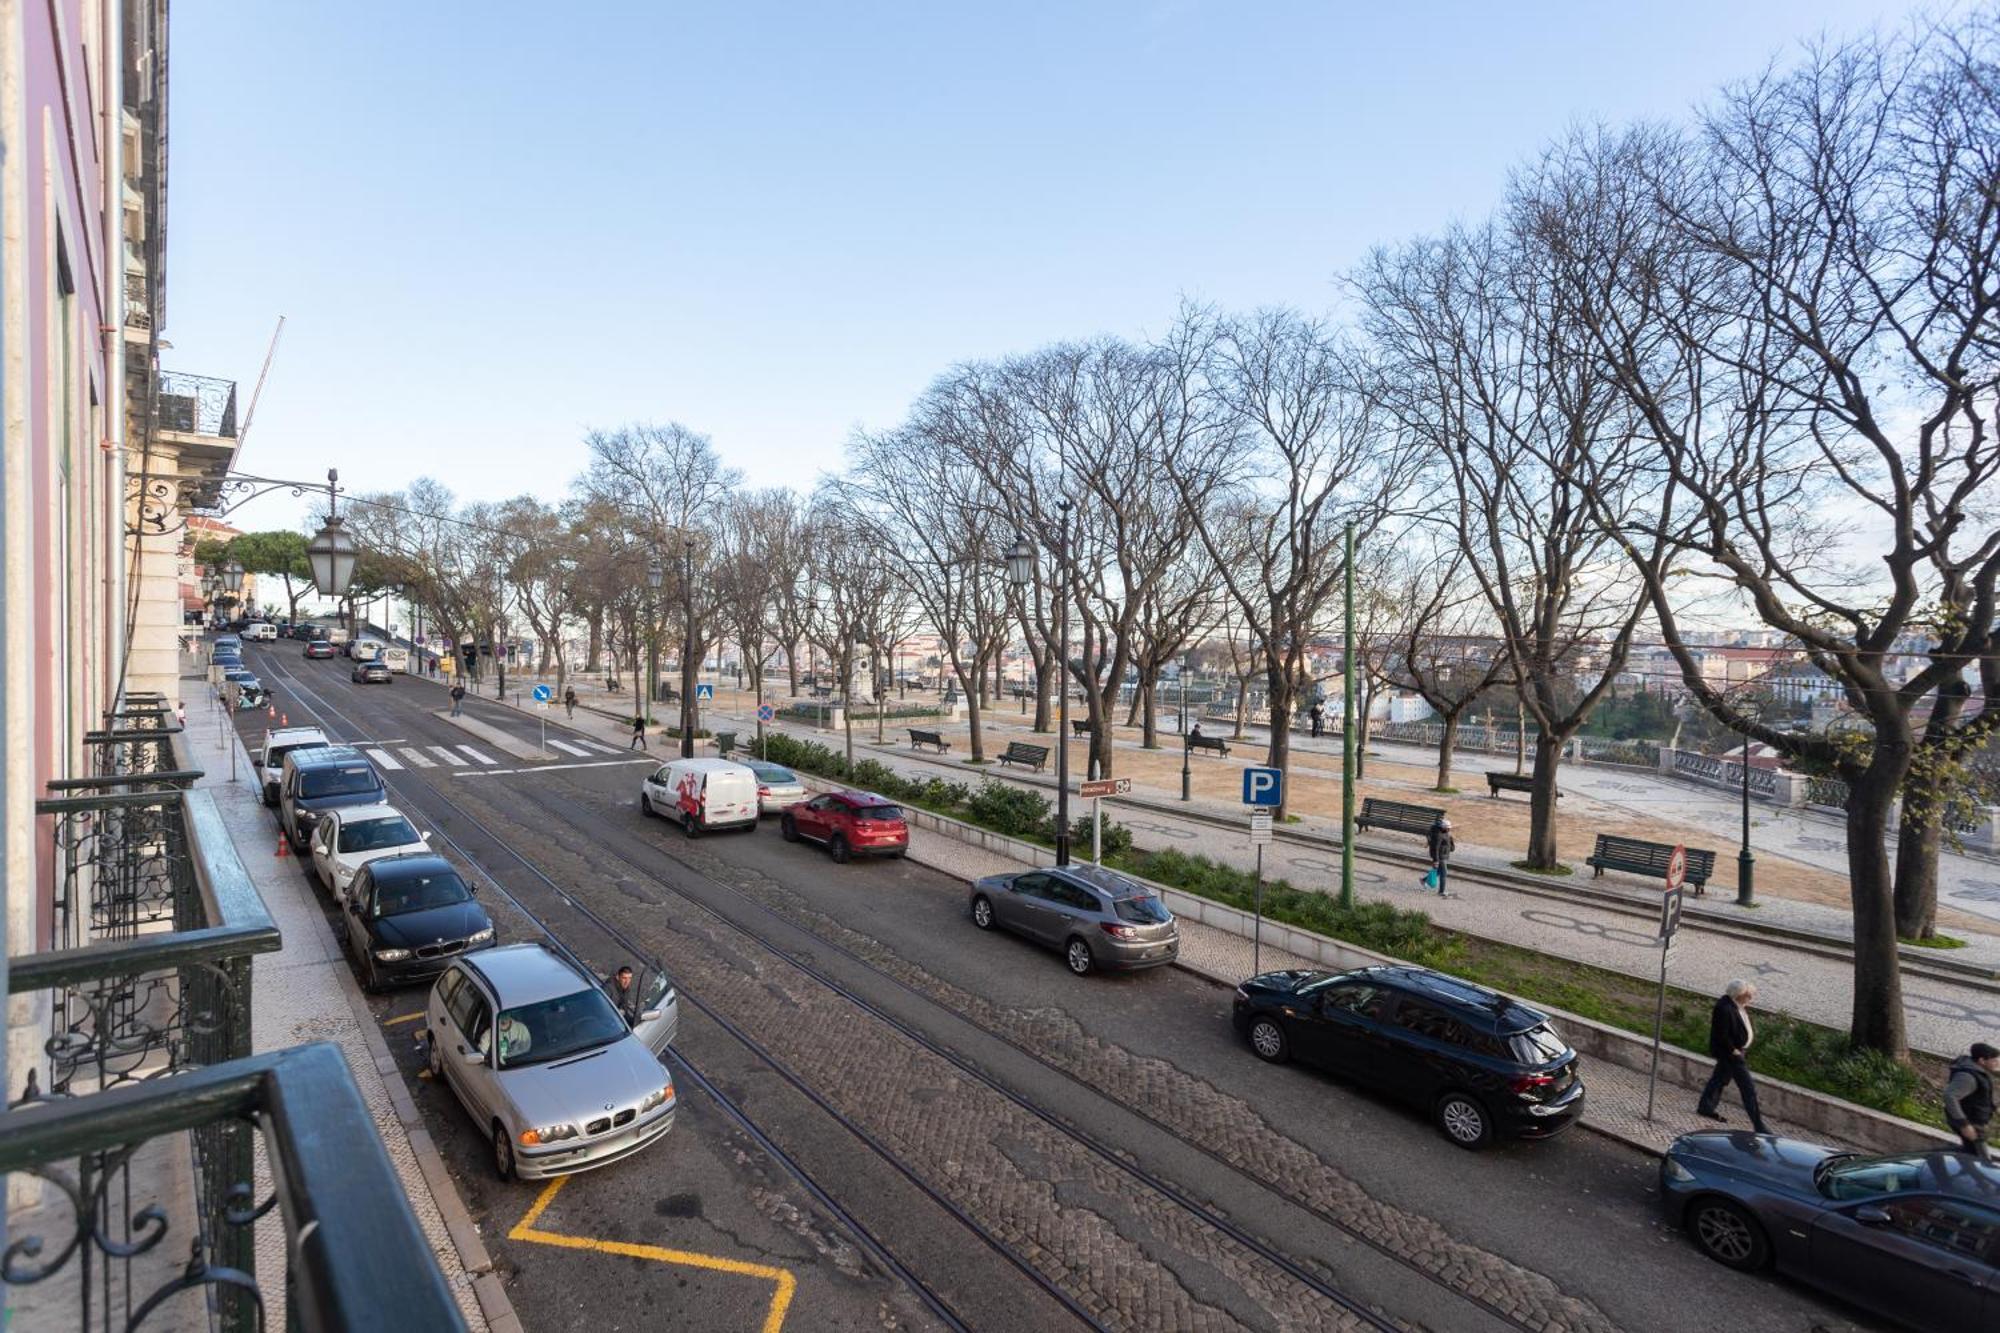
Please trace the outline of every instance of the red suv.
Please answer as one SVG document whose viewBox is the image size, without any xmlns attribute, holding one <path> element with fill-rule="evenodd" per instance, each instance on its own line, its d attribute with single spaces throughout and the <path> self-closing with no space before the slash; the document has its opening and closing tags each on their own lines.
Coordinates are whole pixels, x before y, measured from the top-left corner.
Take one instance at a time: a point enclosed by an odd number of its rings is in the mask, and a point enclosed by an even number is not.
<svg viewBox="0 0 2000 1333">
<path fill-rule="evenodd" d="M 785 810 L 781 820 L 781 835 L 789 842 L 803 838 L 825 844 L 835 862 L 845 863 L 854 855 L 904 856 L 908 850 L 909 830 L 900 808 L 878 795 L 850 790 L 842 790 L 821 795 Z"/>
</svg>

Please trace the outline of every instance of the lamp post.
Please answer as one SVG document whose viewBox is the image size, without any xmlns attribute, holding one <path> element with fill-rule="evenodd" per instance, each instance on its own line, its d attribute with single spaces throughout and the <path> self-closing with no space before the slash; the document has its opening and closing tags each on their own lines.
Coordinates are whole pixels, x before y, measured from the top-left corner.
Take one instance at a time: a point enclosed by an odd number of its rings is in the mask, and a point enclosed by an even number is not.
<svg viewBox="0 0 2000 1333">
<path fill-rule="evenodd" d="M 683 655 L 681 716 L 681 750 L 683 758 L 692 758 L 695 752 L 694 733 L 698 716 L 695 707 L 694 693 L 698 683 L 698 664 L 694 663 L 695 645 L 694 606 L 692 590 L 692 565 L 693 537 L 683 533 L 683 581 L 685 636 Z"/>
<path fill-rule="evenodd" d="M 329 511 L 325 524 L 307 545 L 306 552 L 315 587 L 324 596 L 338 600 L 346 594 L 360 550 L 352 535 L 345 530 L 337 511 L 337 470 L 329 469 L 328 477 Z"/>
<path fill-rule="evenodd" d="M 1058 803 L 1055 836 L 1055 859 L 1058 866 L 1069 864 L 1070 831 L 1068 797 L 1068 739 L 1069 727 L 1066 683 L 1068 631 L 1065 589 L 1059 581 L 1056 596 L 1056 609 L 1059 620 L 1057 669 L 1058 711 L 1057 761 Z M 1008 577 L 1014 587 L 1024 592 L 1032 580 L 1036 554 L 1024 536 L 1018 536 L 1005 555 Z M 1057 562 L 1059 580 L 1067 525 L 1068 500 L 1060 502 Z"/>
<path fill-rule="evenodd" d="M 1183 765 L 1181 775 L 1181 799 L 1185 802 L 1191 801 L 1191 739 L 1189 735 L 1187 719 L 1187 691 L 1188 657 L 1184 655 L 1180 664 L 1179 675 L 1180 694 L 1179 727 L 1183 741 Z"/>
<path fill-rule="evenodd" d="M 1737 906 L 1748 907 L 1754 905 L 1754 873 L 1755 861 L 1751 850 L 1750 769 L 1752 738 L 1747 732 L 1743 741 L 1741 771 L 1741 843 L 1738 860 Z M 1759 719 L 1761 709 L 1749 704 L 1746 708 L 1746 715 L 1753 724 Z"/>
<path fill-rule="evenodd" d="M 634 655 L 634 675 L 635 716 L 650 716 L 650 704 L 657 697 L 658 661 L 658 636 L 656 626 L 656 610 L 659 591 L 664 581 L 664 570 L 656 554 L 648 562 L 646 577 L 649 591 L 646 603 L 645 620 L 647 642 L 649 678 L 645 686 L 643 707 L 640 683 L 636 678 L 640 670 L 636 645 Z"/>
</svg>

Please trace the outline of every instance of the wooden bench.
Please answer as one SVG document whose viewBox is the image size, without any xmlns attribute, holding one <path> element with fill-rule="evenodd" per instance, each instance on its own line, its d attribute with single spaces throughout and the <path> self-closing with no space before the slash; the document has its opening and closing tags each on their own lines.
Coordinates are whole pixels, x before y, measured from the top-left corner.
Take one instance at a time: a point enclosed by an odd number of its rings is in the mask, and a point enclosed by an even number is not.
<svg viewBox="0 0 2000 1333">
<path fill-rule="evenodd" d="M 1197 749 L 1209 750 L 1225 756 L 1229 754 L 1229 748 L 1225 740 L 1220 737 L 1190 735 L 1185 738 L 1186 748 L 1190 750 Z"/>
<path fill-rule="evenodd" d="M 1423 806 L 1370 797 L 1363 800 L 1362 808 L 1356 818 L 1356 827 L 1363 829 L 1378 829 L 1427 836 L 1438 819 L 1446 813 L 1442 808 Z"/>
<path fill-rule="evenodd" d="M 950 748 L 949 742 L 937 731 L 910 728 L 906 729 L 910 739 L 909 744 L 914 749 L 923 746 L 932 747 L 936 753 L 942 754 Z"/>
<path fill-rule="evenodd" d="M 1532 794 L 1533 779 L 1530 775 L 1488 770 L 1485 774 L 1489 788 L 1489 796 L 1495 799 L 1502 790 Z M 1555 793 L 1556 799 L 1561 799 L 1562 794 L 1558 789 Z"/>
<path fill-rule="evenodd" d="M 1585 862 L 1596 870 L 1594 877 L 1601 877 L 1605 870 L 1618 870 L 1645 876 L 1663 883 L 1673 849 L 1671 845 L 1651 841 L 1599 833 L 1593 853 Z M 1685 882 L 1693 886 L 1698 897 L 1705 891 L 1705 883 L 1713 874 L 1716 856 L 1713 850 L 1688 847 L 1686 851 Z"/>
<path fill-rule="evenodd" d="M 997 758 L 1001 764 L 1017 763 L 1032 767 L 1035 771 L 1040 771 L 1045 767 L 1050 751 L 1049 747 L 1032 745 L 1021 742 L 1012 742 Z"/>
<path fill-rule="evenodd" d="M 738 745 L 738 733 L 731 731 L 715 732 L 715 739 L 719 757 L 727 758 Z"/>
<path fill-rule="evenodd" d="M 1071 721 L 1073 735 L 1080 737 L 1095 734 L 1095 729 L 1093 723 L 1087 719 Z"/>
</svg>

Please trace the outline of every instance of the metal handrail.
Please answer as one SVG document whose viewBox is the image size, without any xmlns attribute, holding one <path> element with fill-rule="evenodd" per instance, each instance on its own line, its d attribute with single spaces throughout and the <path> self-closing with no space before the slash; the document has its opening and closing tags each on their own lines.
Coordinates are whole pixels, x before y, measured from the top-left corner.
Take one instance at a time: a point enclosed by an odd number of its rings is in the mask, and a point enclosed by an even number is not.
<svg viewBox="0 0 2000 1333">
<path fill-rule="evenodd" d="M 278 1320 L 312 1330 L 399 1328 L 463 1330 L 466 1326 L 338 1047 L 318 1042 L 77 1098 L 30 1104 L 0 1119 L 0 1172 L 27 1172 L 51 1181 L 71 1196 L 77 1235 L 70 1245 L 42 1247 L 59 1255 L 47 1278 L 74 1252 L 125 1259 L 104 1215 L 120 1206 L 113 1193 L 79 1188 L 56 1165 L 76 1158 L 79 1180 L 89 1180 L 104 1162 L 122 1160 L 134 1145 L 170 1134 L 255 1126 L 263 1139 L 273 1179 L 273 1197 L 256 1207 L 251 1174 L 231 1182 L 229 1209 L 218 1225 L 247 1234 L 254 1220 L 275 1203 L 286 1231 L 288 1309 Z M 209 1264 L 201 1257 L 208 1249 L 197 1240 L 194 1259 L 183 1273 L 140 1301 L 133 1323 L 179 1292 L 210 1286 L 220 1295 L 225 1325 L 261 1328 L 266 1312 L 249 1246 L 250 1269 Z M 140 1243 L 150 1250 L 163 1242 L 173 1223 L 161 1213 Z"/>
</svg>

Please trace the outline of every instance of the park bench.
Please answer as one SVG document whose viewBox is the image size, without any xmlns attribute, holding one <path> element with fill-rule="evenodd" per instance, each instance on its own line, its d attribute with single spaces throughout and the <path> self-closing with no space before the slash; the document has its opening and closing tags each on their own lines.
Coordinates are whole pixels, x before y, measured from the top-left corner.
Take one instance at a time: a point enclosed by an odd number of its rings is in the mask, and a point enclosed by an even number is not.
<svg viewBox="0 0 2000 1333">
<path fill-rule="evenodd" d="M 1488 770 L 1485 774 L 1489 788 L 1489 796 L 1495 799 L 1502 790 L 1525 793 L 1532 793 L 1533 785 L 1532 775 L 1510 773 Z M 1556 799 L 1561 799 L 1562 794 L 1559 790 L 1555 793 Z"/>
<path fill-rule="evenodd" d="M 1357 827 L 1363 829 L 1379 829 L 1427 836 L 1438 819 L 1446 813 L 1442 808 L 1424 806 L 1369 797 L 1364 798 L 1362 808 L 1355 821 Z"/>
<path fill-rule="evenodd" d="M 721 731 L 714 734 L 719 757 L 727 758 L 738 745 L 738 733 L 734 731 Z"/>
<path fill-rule="evenodd" d="M 1071 724 L 1074 735 L 1079 737 L 1095 734 L 1094 724 L 1088 719 L 1081 720 L 1072 720 Z"/>
<path fill-rule="evenodd" d="M 1012 742 L 997 758 L 1001 764 L 1017 763 L 1029 766 L 1039 772 L 1045 767 L 1050 751 L 1049 747 L 1032 745 L 1021 742 Z"/>
<path fill-rule="evenodd" d="M 923 746 L 932 747 L 936 753 L 942 754 L 951 747 L 938 731 L 909 728 L 907 730 L 910 740 L 910 745 L 913 749 Z"/>
<path fill-rule="evenodd" d="M 1228 746 L 1224 738 L 1201 735 L 1188 735 L 1186 739 L 1186 746 L 1189 750 L 1200 749 L 1212 751 L 1225 756 L 1230 752 Z"/>
<path fill-rule="evenodd" d="M 1645 840 L 1599 833 L 1593 853 L 1585 862 L 1596 870 L 1594 877 L 1601 877 L 1605 870 L 1620 870 L 1664 881 L 1673 849 L 1672 845 Z M 1688 847 L 1686 851 L 1685 882 L 1693 886 L 1698 897 L 1704 892 L 1706 881 L 1713 875 L 1716 853 L 1712 850 Z"/>
</svg>

